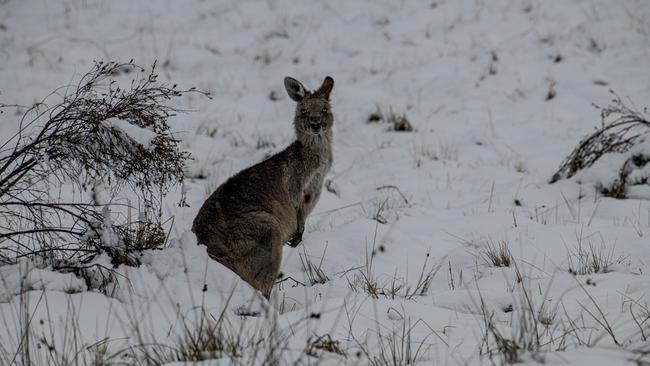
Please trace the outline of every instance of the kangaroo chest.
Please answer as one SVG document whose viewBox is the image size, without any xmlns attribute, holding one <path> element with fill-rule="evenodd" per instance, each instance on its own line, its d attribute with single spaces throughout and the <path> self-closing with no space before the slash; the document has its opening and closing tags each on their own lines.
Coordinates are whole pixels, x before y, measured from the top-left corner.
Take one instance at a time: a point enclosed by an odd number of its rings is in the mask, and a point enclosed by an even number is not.
<svg viewBox="0 0 650 366">
<path fill-rule="evenodd" d="M 332 160 L 331 151 L 325 150 L 315 158 L 312 162 L 313 171 L 311 175 L 306 183 L 306 189 L 311 190 L 318 189 L 322 186 L 325 175 L 327 174 L 332 164 Z"/>
</svg>

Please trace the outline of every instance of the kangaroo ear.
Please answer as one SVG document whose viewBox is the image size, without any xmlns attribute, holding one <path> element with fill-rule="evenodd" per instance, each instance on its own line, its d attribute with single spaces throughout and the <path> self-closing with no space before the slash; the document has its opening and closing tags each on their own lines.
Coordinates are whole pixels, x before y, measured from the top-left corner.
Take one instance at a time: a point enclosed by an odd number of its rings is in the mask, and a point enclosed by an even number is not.
<svg viewBox="0 0 650 366">
<path fill-rule="evenodd" d="M 322 84 L 318 90 L 314 93 L 323 96 L 328 99 L 329 99 L 331 91 L 332 91 L 334 85 L 334 81 L 332 77 L 328 76 L 326 76 Z"/>
<path fill-rule="evenodd" d="M 303 85 L 297 80 L 293 78 L 289 77 L 285 77 L 284 82 L 285 88 L 288 94 L 291 99 L 297 102 L 301 101 L 305 97 L 307 93 Z"/>
</svg>

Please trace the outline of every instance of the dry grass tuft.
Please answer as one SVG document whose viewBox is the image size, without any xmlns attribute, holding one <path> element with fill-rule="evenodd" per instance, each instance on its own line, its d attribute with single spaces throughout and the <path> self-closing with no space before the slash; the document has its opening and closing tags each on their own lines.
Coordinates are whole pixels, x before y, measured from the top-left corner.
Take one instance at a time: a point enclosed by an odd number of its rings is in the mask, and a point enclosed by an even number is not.
<svg viewBox="0 0 650 366">
<path fill-rule="evenodd" d="M 486 261 L 496 267 L 510 267 L 512 260 L 512 255 L 508 246 L 505 241 L 499 241 L 496 245 L 493 241 L 489 241 L 486 243 L 486 247 L 483 251 L 483 256 Z"/>
<path fill-rule="evenodd" d="M 368 123 L 376 123 L 385 122 L 389 124 L 389 130 L 401 132 L 410 132 L 415 131 L 411 123 L 407 117 L 405 113 L 395 113 L 391 107 L 387 112 L 382 111 L 378 105 L 376 111 L 371 113 L 368 117 L 367 120 Z"/>
<path fill-rule="evenodd" d="M 317 266 L 312 262 L 311 257 L 307 253 L 305 246 L 303 244 L 303 253 L 299 253 L 299 256 L 303 269 L 305 272 L 311 285 L 319 284 L 323 284 L 327 283 L 331 279 L 327 275 L 322 269 L 323 260 L 327 249 L 327 244 L 324 250 L 319 262 Z"/>
<path fill-rule="evenodd" d="M 585 248 L 580 241 L 573 250 L 569 250 L 567 254 L 568 272 L 574 275 L 583 275 L 599 273 L 609 273 L 611 265 L 623 263 L 627 258 L 624 256 L 615 256 L 615 246 L 609 248 L 603 243 L 600 245 L 595 245 L 590 242 Z"/>
<path fill-rule="evenodd" d="M 425 360 L 431 346 L 427 341 L 430 336 L 436 332 L 431 332 L 418 341 L 414 341 L 412 337 L 412 332 L 419 323 L 424 323 L 421 319 L 412 324 L 410 321 L 403 321 L 399 327 L 391 331 L 387 334 L 379 331 L 377 335 L 378 344 L 375 353 L 370 349 L 366 343 L 360 342 L 353 336 L 362 355 L 367 358 L 367 365 L 374 366 L 404 366 L 417 364 Z"/>
<path fill-rule="evenodd" d="M 310 337 L 307 343 L 307 347 L 306 354 L 311 356 L 318 357 L 319 351 L 323 351 L 336 354 L 346 357 L 348 356 L 341 348 L 339 340 L 333 340 L 329 333 L 324 335 L 315 337 Z"/>
</svg>

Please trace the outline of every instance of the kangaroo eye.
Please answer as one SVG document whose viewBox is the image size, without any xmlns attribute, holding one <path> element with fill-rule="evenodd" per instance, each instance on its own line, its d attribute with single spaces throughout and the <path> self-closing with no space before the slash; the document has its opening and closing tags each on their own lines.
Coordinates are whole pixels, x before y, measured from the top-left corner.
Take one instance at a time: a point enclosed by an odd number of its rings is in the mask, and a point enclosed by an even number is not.
<svg viewBox="0 0 650 366">
<path fill-rule="evenodd" d="M 306 115 L 308 111 L 306 110 L 308 109 L 301 109 L 300 112 L 301 115 Z"/>
</svg>

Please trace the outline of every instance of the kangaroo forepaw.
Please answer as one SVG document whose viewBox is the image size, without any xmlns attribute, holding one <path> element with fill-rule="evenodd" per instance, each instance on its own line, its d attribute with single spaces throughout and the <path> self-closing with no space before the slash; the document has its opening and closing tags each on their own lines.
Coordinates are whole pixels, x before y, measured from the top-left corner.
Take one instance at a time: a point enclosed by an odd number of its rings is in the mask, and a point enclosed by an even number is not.
<svg viewBox="0 0 650 366">
<path fill-rule="evenodd" d="M 299 245 L 302 240 L 302 236 L 303 234 L 302 232 L 298 232 L 293 235 L 288 244 L 288 245 L 292 247 L 297 247 L 295 246 Z"/>
</svg>

